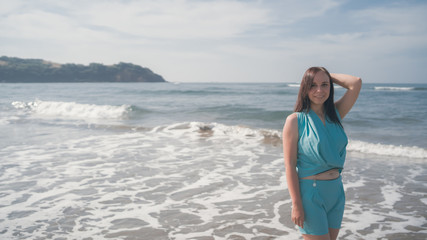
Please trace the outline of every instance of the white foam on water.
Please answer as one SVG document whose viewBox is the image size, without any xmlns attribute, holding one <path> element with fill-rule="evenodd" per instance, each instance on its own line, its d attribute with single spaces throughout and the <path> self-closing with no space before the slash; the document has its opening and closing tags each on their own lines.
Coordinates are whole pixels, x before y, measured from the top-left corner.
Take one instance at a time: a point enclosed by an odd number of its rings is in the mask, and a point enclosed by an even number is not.
<svg viewBox="0 0 427 240">
<path fill-rule="evenodd" d="M 416 162 L 409 164 L 403 161 L 390 161 L 388 157 L 386 160 L 381 158 L 377 161 L 373 158 L 367 158 L 365 156 L 361 158 L 348 159 L 344 172 L 343 177 L 346 194 L 346 209 L 344 213 L 344 220 L 340 235 L 342 239 L 394 239 L 400 238 L 423 239 L 427 234 L 427 229 L 422 226 L 425 219 L 423 216 L 422 208 L 427 206 L 421 200 L 425 194 L 423 190 L 423 178 L 426 172 L 424 162 Z M 419 229 L 414 232 L 414 229 Z M 418 234 L 414 236 L 411 234 Z"/>
<path fill-rule="evenodd" d="M 216 123 L 187 122 L 189 123 L 181 123 L 156 127 L 153 131 L 175 132 L 177 134 L 183 134 L 204 131 L 212 131 L 212 137 L 222 138 L 223 137 L 238 139 L 248 142 L 251 137 L 257 145 L 261 139 L 262 140 L 268 138 L 275 140 L 275 142 L 280 143 L 281 141 L 281 132 L 276 130 L 266 129 L 256 129 L 244 126 L 232 126 Z M 419 159 L 427 159 L 427 149 L 415 146 L 399 146 L 387 144 L 364 142 L 366 141 L 353 140 L 349 140 L 349 143 L 347 147 L 347 151 L 352 152 L 357 152 L 367 154 L 374 154 L 383 156 L 404 157 Z"/>
<path fill-rule="evenodd" d="M 5 125 L 9 124 L 9 123 L 11 119 L 9 118 L 0 118 L 0 125 Z"/>
<path fill-rule="evenodd" d="M 352 181 L 348 182 L 348 180 L 344 186 L 345 191 L 350 188 L 357 188 L 366 186 L 366 182 L 368 182 L 362 177 L 361 177 L 356 181 Z M 343 179 L 344 179 L 346 174 L 348 173 L 344 172 L 343 175 Z"/>
<path fill-rule="evenodd" d="M 415 90 L 415 88 L 413 87 L 401 87 L 385 86 L 378 86 L 374 87 L 374 90 L 391 91 L 408 91 Z"/>
<path fill-rule="evenodd" d="M 287 84 L 288 87 L 299 88 L 300 86 L 301 85 L 296 83 L 294 84 Z"/>
<path fill-rule="evenodd" d="M 110 133 L 104 132 L 91 136 L 40 144 L 36 146 L 29 145 L 11 146 L 0 150 L 0 156 L 3 160 L 0 178 L 0 202 L 2 206 L 0 228 L 6 230 L 0 238 L 13 238 L 19 231 L 20 237 L 43 238 L 50 234 L 57 238 L 63 237 L 79 239 L 89 237 L 95 239 L 135 237 L 141 230 L 158 234 L 159 238 L 170 239 L 206 238 L 225 239 L 238 236 L 250 239 L 256 237 L 283 239 L 300 239 L 300 233 L 293 226 L 285 222 L 291 218 L 282 209 L 289 209 L 291 201 L 288 195 L 281 147 L 263 143 L 266 136 L 275 136 L 278 132 L 252 129 L 241 126 L 230 126 L 214 123 L 189 122 L 160 126 L 148 131 Z M 360 238 L 369 239 L 375 236 L 386 236 L 375 229 L 363 234 L 357 230 L 369 228 L 373 223 L 381 224 L 389 217 L 406 219 L 406 222 L 387 223 L 386 233 L 407 232 L 401 225 L 419 226 L 420 216 L 409 216 L 399 212 L 386 213 L 402 200 L 404 194 L 399 186 L 393 182 L 385 182 L 378 193 L 385 199 L 377 203 L 377 209 L 356 199 L 349 199 L 342 232 L 349 231 Z M 358 176 L 370 167 L 366 164 L 361 168 L 352 168 L 344 173 L 346 190 L 353 189 L 362 190 L 368 187 L 371 180 L 368 176 Z M 423 168 L 414 168 L 409 177 L 415 179 L 424 173 Z M 132 224 L 118 224 L 124 219 Z M 358 180 L 346 181 L 346 173 L 348 178 Z"/>
<path fill-rule="evenodd" d="M 409 237 L 412 230 L 405 228 L 408 226 L 416 226 L 421 227 L 420 223 L 425 222 L 424 216 L 413 216 L 410 214 L 401 214 L 397 213 L 392 209 L 390 209 L 386 212 L 378 210 L 374 208 L 369 209 L 362 204 L 347 203 L 348 209 L 344 214 L 344 220 L 340 232 L 340 236 L 346 236 L 350 238 L 343 238 L 346 239 L 388 239 L 384 236 L 400 233 L 401 235 L 406 233 Z M 427 233 L 425 229 L 418 233 Z"/>
<path fill-rule="evenodd" d="M 399 191 L 400 186 L 394 183 L 388 183 L 388 184 L 382 187 L 381 188 L 381 193 L 385 200 L 381 203 L 379 203 L 385 206 L 383 207 L 389 207 L 387 208 L 393 209 L 394 204 L 401 200 L 402 196 L 402 195 Z"/>
<path fill-rule="evenodd" d="M 374 154 L 386 156 L 415 158 L 426 159 L 427 157 L 427 150 L 419 147 L 413 146 L 401 146 L 390 145 L 378 143 L 372 143 L 361 141 L 354 140 L 350 140 L 346 150 L 353 151 L 370 154 Z"/>
<path fill-rule="evenodd" d="M 106 105 L 85 104 L 73 102 L 45 101 L 38 100 L 31 102 L 26 102 L 16 101 L 12 102 L 12 106 L 18 109 L 30 111 L 34 115 L 41 117 L 67 118 L 76 119 L 121 119 L 127 116 L 127 114 L 131 111 L 131 107 L 127 105 L 116 106 Z"/>
<path fill-rule="evenodd" d="M 293 84 L 292 82 L 291 84 L 287 84 L 288 87 L 296 88 L 300 88 L 300 84 L 299 83 L 295 83 Z M 343 88 L 341 86 L 334 84 L 334 88 Z"/>
<path fill-rule="evenodd" d="M 258 154 L 266 154 L 263 148 L 259 148 L 259 140 L 247 129 L 218 127 L 219 131 L 210 136 L 203 136 L 204 132 L 200 130 L 200 123 L 186 123 L 157 128 L 147 132 L 126 133 L 118 135 L 93 136 L 77 139 L 70 139 L 63 142 L 42 144 L 36 148 L 29 146 L 25 148 L 10 146 L 2 154 L 11 162 L 19 162 L 19 165 L 6 171 L 7 180 L 2 177 L 0 181 L 6 184 L 12 181 L 36 181 L 35 186 L 24 190 L 18 190 L 19 196 L 11 190 L 7 198 L 1 198 L 3 205 L 8 205 L 24 194 L 32 195 L 26 200 L 12 205 L 6 208 L 1 217 L 8 220 L 6 236 L 11 235 L 17 230 L 13 226 L 31 227 L 34 222 L 40 222 L 40 226 L 31 235 L 42 237 L 47 226 L 54 222 L 63 222 L 65 211 L 71 208 L 83 214 L 71 221 L 75 224 L 71 229 L 64 225 L 64 232 L 58 231 L 55 236 L 63 234 L 72 236 L 82 228 L 84 233 L 99 239 L 103 231 L 113 234 L 121 234 L 122 229 L 109 229 L 114 219 L 133 218 L 146 222 L 148 227 L 160 229 L 166 227 L 162 215 L 173 209 L 189 216 L 197 216 L 202 222 L 217 221 L 226 212 L 231 216 L 236 213 L 249 215 L 266 214 L 262 208 L 254 212 L 242 209 L 231 203 L 235 200 L 252 201 L 261 196 L 266 197 L 266 190 L 254 190 L 249 184 L 253 169 L 260 166 Z M 11 214 L 19 209 L 31 209 L 36 212 L 24 217 L 10 218 Z M 41 172 L 30 176 L 23 173 L 34 167 L 39 168 Z M 199 227 L 200 231 L 192 234 L 202 236 L 212 232 Z M 169 234 L 174 238 L 180 235 L 181 227 Z M 217 226 L 233 225 L 235 221 L 223 219 L 229 223 L 222 223 Z M 187 180 L 187 176 L 194 173 L 194 181 Z M 237 174 L 248 183 L 235 179 Z M 130 175 L 125 175 L 135 169 L 141 169 Z M 149 183 L 161 179 L 155 186 Z M 153 169 L 153 177 L 146 169 Z M 230 206 L 230 210 L 224 210 L 222 206 Z M 34 189 L 45 189 L 41 194 Z M 179 207 L 190 203 L 190 208 Z M 238 132 L 244 132 L 246 139 Z M 273 172 L 268 170 L 266 177 Z M 149 175 L 138 174 L 142 171 Z M 251 220 L 242 220 L 242 224 Z M 275 173 L 279 171 L 276 166 Z M 49 206 L 54 203 L 55 207 Z"/>
</svg>

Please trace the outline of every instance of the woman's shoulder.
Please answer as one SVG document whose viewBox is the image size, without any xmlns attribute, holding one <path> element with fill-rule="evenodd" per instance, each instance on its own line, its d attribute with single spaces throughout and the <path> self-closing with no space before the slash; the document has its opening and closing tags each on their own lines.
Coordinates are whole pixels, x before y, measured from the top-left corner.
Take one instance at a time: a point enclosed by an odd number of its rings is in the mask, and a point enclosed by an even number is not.
<svg viewBox="0 0 427 240">
<path fill-rule="evenodd" d="M 287 116 L 286 121 L 289 122 L 297 122 L 298 120 L 298 112 L 295 112 L 291 113 L 291 114 Z"/>
<path fill-rule="evenodd" d="M 301 121 L 302 119 L 303 118 L 308 116 L 308 112 L 303 111 L 301 112 L 294 112 L 287 117 L 287 119 L 297 121 L 295 120 Z"/>
<path fill-rule="evenodd" d="M 287 138 L 292 138 L 293 135 L 296 139 L 298 135 L 298 120 L 297 113 L 294 112 L 286 117 L 286 119 L 283 130 L 283 136 Z"/>
<path fill-rule="evenodd" d="M 305 121 L 307 121 L 306 117 L 307 117 L 305 112 L 295 112 L 287 116 L 284 131 L 284 133 L 289 132 L 287 133 L 291 133 L 294 135 L 298 138 L 301 136 L 305 128 Z"/>
<path fill-rule="evenodd" d="M 301 119 L 300 115 L 302 115 L 298 112 L 294 112 L 287 116 L 285 125 L 286 124 L 292 127 L 293 128 L 297 128 Z"/>
</svg>

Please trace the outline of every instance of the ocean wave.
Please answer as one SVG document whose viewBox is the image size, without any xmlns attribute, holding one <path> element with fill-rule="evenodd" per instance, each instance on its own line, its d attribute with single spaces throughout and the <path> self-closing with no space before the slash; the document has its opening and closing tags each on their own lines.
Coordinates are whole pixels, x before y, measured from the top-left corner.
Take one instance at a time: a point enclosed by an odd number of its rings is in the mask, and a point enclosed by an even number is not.
<svg viewBox="0 0 427 240">
<path fill-rule="evenodd" d="M 291 83 L 286 85 L 288 86 L 286 87 L 295 88 L 299 88 L 300 87 L 300 83 Z M 335 84 L 334 87 L 335 88 L 344 88 L 340 86 Z"/>
<path fill-rule="evenodd" d="M 128 105 L 115 106 L 109 105 L 81 104 L 83 103 L 69 102 L 47 101 L 36 100 L 32 102 L 26 102 L 16 101 L 12 102 L 12 106 L 17 109 L 27 111 L 34 115 L 48 117 L 62 118 L 81 119 L 121 119 L 126 118 L 128 114 L 132 111 L 132 107 Z"/>
<path fill-rule="evenodd" d="M 198 122 L 182 122 L 184 123 L 179 123 L 162 126 L 155 127 L 150 131 L 159 132 L 181 132 L 176 137 L 180 138 L 184 135 L 191 133 L 195 133 L 201 137 L 223 138 L 244 141 L 253 141 L 253 140 L 268 144 L 277 145 L 281 144 L 281 132 L 276 130 L 266 129 L 259 129 L 253 128 L 246 126 L 240 125 L 236 125 L 232 126 L 214 122 L 210 123 Z"/>
<path fill-rule="evenodd" d="M 218 95 L 225 96 L 245 95 L 250 94 L 248 95 L 255 94 L 255 93 L 249 90 L 244 91 L 244 90 L 239 89 L 235 90 L 226 88 L 217 88 L 213 87 L 209 89 L 180 89 L 158 90 L 153 91 L 141 90 L 135 90 L 136 95 L 137 94 L 153 94 L 163 96 L 161 95 L 168 96 L 208 96 L 212 95 L 214 96 Z"/>
<path fill-rule="evenodd" d="M 387 86 L 376 86 L 375 85 L 374 90 L 383 91 L 406 91 L 421 90 L 425 90 L 425 88 L 408 87 L 403 87 Z"/>
<path fill-rule="evenodd" d="M 177 130 L 185 132 L 195 132 L 205 137 L 223 137 L 237 139 L 242 141 L 255 140 L 265 144 L 271 144 L 277 146 L 281 144 L 282 142 L 281 132 L 277 130 L 267 129 L 260 129 L 243 126 L 233 126 L 216 123 L 190 122 L 180 123 L 157 127 L 151 131 L 173 131 Z M 427 150 L 416 146 L 399 146 L 377 143 L 371 143 L 363 141 L 354 140 L 350 140 L 346 151 L 353 152 L 358 152 L 366 154 L 372 154 L 384 156 L 399 157 L 405 157 L 421 159 L 427 158 Z"/>
<path fill-rule="evenodd" d="M 361 153 L 381 155 L 386 156 L 399 157 L 403 157 L 418 158 L 423 159 L 427 158 L 427 150 L 416 146 L 405 146 L 399 145 L 401 146 L 392 145 L 377 143 L 371 143 L 362 141 L 354 140 L 350 140 L 347 149 L 349 151 L 361 152 Z"/>
</svg>

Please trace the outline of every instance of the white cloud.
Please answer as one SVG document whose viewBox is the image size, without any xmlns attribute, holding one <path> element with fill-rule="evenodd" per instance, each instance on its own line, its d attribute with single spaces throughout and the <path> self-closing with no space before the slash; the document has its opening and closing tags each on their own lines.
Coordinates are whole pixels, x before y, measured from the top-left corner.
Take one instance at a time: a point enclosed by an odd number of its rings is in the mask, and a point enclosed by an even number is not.
<svg viewBox="0 0 427 240">
<path fill-rule="evenodd" d="M 110 30 L 114 30 L 118 33 L 123 33 L 139 37 L 153 39 L 219 39 L 233 37 L 250 29 L 250 28 L 259 24 L 264 24 L 268 22 L 268 16 L 265 10 L 256 7 L 252 5 L 237 1 L 195 1 L 172 0 L 168 1 L 132 1 L 128 2 L 116 1 L 88 1 L 80 5 L 72 3 L 67 8 L 68 17 L 70 21 L 76 21 L 81 27 L 96 26 Z"/>
<path fill-rule="evenodd" d="M 358 10 L 346 9 L 344 1 L 324 0 L 300 1 L 295 0 L 211 1 L 182 0 L 106 1 L 69 1 L 38 0 L 32 1 L 2 1 L 0 9 L 0 43 L 3 49 L 1 55 L 42 58 L 53 61 L 82 63 L 97 62 L 109 64 L 125 61 L 149 67 L 171 81 L 293 81 L 298 80 L 305 68 L 314 65 L 323 65 L 338 71 L 349 71 L 354 74 L 362 73 L 368 76 L 383 77 L 387 80 L 393 78 L 392 74 L 384 74 L 385 69 L 399 65 L 399 60 L 391 60 L 389 56 L 400 56 L 400 61 L 405 61 L 403 73 L 415 72 L 409 53 L 415 49 L 426 49 L 426 4 L 396 6 L 392 4 Z M 426 61 L 426 56 L 418 53 L 419 60 Z M 335 14 L 335 19 L 331 19 L 331 12 Z M 328 24 L 335 21 L 339 24 Z M 355 30 L 350 26 L 358 26 Z"/>
<path fill-rule="evenodd" d="M 359 11 L 352 17 L 362 24 L 366 24 L 371 31 L 389 35 L 394 34 L 400 35 L 407 34 L 413 34 L 418 35 L 419 33 L 426 34 L 427 28 L 427 5 L 405 6 L 396 5 L 389 7 L 380 7 Z"/>
</svg>

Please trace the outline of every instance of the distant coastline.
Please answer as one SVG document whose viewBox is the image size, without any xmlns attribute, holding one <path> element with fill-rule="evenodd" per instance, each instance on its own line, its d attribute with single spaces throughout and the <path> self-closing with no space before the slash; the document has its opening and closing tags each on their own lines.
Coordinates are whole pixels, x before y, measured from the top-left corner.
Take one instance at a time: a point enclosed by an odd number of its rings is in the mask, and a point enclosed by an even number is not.
<svg viewBox="0 0 427 240">
<path fill-rule="evenodd" d="M 143 67 L 129 63 L 125 63 L 121 62 L 117 64 L 107 66 L 99 63 L 91 63 L 87 65 L 67 63 L 68 64 L 61 64 L 55 63 L 41 59 L 25 59 L 13 57 L 2 56 L 0 59 L 0 82 L 9 83 L 31 83 L 54 82 L 167 82 L 161 75 L 155 73 L 148 68 Z"/>
</svg>

